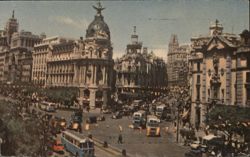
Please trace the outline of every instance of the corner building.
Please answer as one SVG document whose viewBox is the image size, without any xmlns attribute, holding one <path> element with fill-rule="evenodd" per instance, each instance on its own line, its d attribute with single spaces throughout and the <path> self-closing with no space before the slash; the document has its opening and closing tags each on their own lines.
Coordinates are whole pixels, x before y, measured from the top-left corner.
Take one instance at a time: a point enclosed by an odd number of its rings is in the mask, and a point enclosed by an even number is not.
<svg viewBox="0 0 250 157">
<path fill-rule="evenodd" d="M 138 35 L 136 35 L 136 31 L 134 27 L 134 34 L 131 35 L 131 43 L 127 45 L 126 52 L 122 57 L 115 61 L 116 82 L 116 86 L 117 94 L 119 99 L 132 99 L 130 100 L 136 99 L 149 98 L 152 96 L 159 95 L 165 89 L 166 85 L 166 65 L 163 59 L 156 57 L 153 52 L 148 53 L 147 47 L 142 48 L 142 43 L 138 41 Z"/>
<path fill-rule="evenodd" d="M 110 99 L 111 92 L 110 94 L 111 87 L 113 66 L 114 64 L 112 57 L 113 53 L 113 49 L 111 45 L 110 36 L 110 31 L 108 25 L 104 22 L 104 18 L 101 13 L 104 9 L 99 2 L 96 6 L 92 6 L 97 12 L 94 19 L 90 24 L 86 32 L 86 40 L 81 39 L 76 41 L 68 41 L 52 45 L 48 54 L 47 69 L 47 73 L 46 86 L 51 87 L 61 86 L 62 87 L 76 87 L 79 91 L 78 99 L 80 105 L 88 105 L 92 108 L 99 107 L 106 108 Z"/>
<path fill-rule="evenodd" d="M 191 122 L 197 129 L 208 121 L 206 115 L 214 105 L 236 105 L 240 107 L 245 107 L 249 106 L 250 94 L 249 81 L 250 83 L 250 75 L 249 71 L 250 67 L 249 34 L 248 30 L 241 34 L 241 41 L 238 35 L 227 33 L 223 33 L 223 28 L 217 19 L 214 25 L 210 25 L 210 34 L 204 36 L 194 37 L 191 39 L 192 43 L 192 49 L 189 64 L 191 79 L 190 79 L 192 99 L 191 118 Z"/>
</svg>

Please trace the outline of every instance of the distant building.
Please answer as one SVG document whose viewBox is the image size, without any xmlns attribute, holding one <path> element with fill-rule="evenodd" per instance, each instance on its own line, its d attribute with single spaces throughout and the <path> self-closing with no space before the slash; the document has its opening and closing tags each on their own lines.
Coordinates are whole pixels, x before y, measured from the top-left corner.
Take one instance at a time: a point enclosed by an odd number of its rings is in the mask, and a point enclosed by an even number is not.
<svg viewBox="0 0 250 157">
<path fill-rule="evenodd" d="M 208 120 L 205 115 L 209 112 L 212 106 L 220 104 L 225 105 L 249 106 L 250 94 L 250 88 L 248 88 L 249 80 L 248 76 L 250 68 L 249 33 L 247 30 L 241 34 L 242 39 L 241 43 L 239 37 L 233 34 L 223 33 L 223 28 L 217 19 L 214 25 L 210 25 L 210 34 L 204 36 L 194 37 L 191 39 L 192 43 L 192 48 L 189 65 L 191 74 L 190 83 L 192 99 L 191 119 L 191 123 L 197 127 L 199 127 Z"/>
<path fill-rule="evenodd" d="M 32 63 L 32 54 L 33 48 L 35 43 L 40 42 L 41 39 L 36 35 L 35 35 L 30 32 L 22 31 L 20 32 L 16 32 L 12 34 L 10 49 L 9 50 L 6 54 L 5 71 L 6 77 L 6 81 L 15 82 L 29 82 L 31 81 Z"/>
<path fill-rule="evenodd" d="M 18 25 L 19 27 L 17 20 L 14 15 L 14 10 L 12 16 L 6 23 L 5 29 L 0 31 L 0 81 L 5 82 L 29 82 L 31 81 L 32 59 L 32 53 L 33 47 L 35 43 L 40 41 L 40 38 L 38 36 L 34 35 L 30 32 L 26 32 L 24 31 L 18 32 Z"/>
<path fill-rule="evenodd" d="M 169 49 L 168 53 L 167 66 L 168 86 L 177 85 L 187 85 L 188 83 L 188 56 L 190 52 L 190 46 L 188 45 L 182 45 L 180 46 L 178 42 L 177 35 L 172 35 L 168 47 Z"/>
<path fill-rule="evenodd" d="M 134 34 L 131 35 L 131 43 L 127 45 L 126 52 L 122 57 L 115 61 L 116 83 L 116 89 L 119 97 L 123 97 L 134 99 L 139 98 L 146 97 L 150 95 L 159 94 L 161 91 L 161 89 L 166 87 L 166 65 L 163 59 L 156 57 L 152 52 L 148 53 L 147 48 L 142 48 L 142 43 L 138 41 L 138 37 L 134 29 Z"/>
<path fill-rule="evenodd" d="M 104 22 L 104 18 L 101 13 L 103 9 L 99 1 L 98 6 L 94 6 L 97 12 L 94 19 L 90 24 L 86 32 L 86 39 L 74 40 L 67 40 L 52 44 L 48 47 L 47 60 L 47 64 L 46 87 L 75 87 L 79 89 L 79 96 L 78 98 L 80 106 L 84 104 L 88 105 L 92 108 L 98 107 L 106 108 L 110 99 L 111 95 L 111 87 L 113 67 L 114 63 L 112 57 L 113 53 L 113 49 L 111 44 L 110 35 L 110 31 L 108 25 Z M 44 63 L 42 67 L 45 67 Z M 37 49 L 39 46 L 37 44 Z"/>
<path fill-rule="evenodd" d="M 8 43 L 7 42 L 7 38 L 5 34 L 5 31 L 4 30 L 0 30 L 0 82 L 3 82 L 4 80 L 4 70 L 5 60 L 5 56 L 7 52 L 9 49 Z"/>
</svg>

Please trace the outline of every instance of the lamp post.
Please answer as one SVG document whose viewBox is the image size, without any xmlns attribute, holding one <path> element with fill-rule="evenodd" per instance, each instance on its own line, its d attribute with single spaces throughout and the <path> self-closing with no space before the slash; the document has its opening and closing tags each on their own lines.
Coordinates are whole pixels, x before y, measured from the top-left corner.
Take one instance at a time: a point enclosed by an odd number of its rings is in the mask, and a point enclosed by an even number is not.
<svg viewBox="0 0 250 157">
<path fill-rule="evenodd" d="M 176 134 L 177 132 L 176 139 L 177 144 L 179 140 L 179 116 L 182 104 L 182 100 L 181 99 L 177 106 L 177 129 Z"/>
<path fill-rule="evenodd" d="M 0 156 L 2 156 L 1 151 L 1 145 L 3 141 L 1 137 L 0 140 Z"/>
</svg>

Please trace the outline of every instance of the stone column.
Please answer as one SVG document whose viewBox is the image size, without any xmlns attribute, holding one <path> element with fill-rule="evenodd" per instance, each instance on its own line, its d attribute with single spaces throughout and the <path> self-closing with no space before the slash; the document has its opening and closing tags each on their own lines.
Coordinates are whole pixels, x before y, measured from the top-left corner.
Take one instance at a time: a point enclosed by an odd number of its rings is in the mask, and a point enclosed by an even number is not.
<svg viewBox="0 0 250 157">
<path fill-rule="evenodd" d="M 102 84 L 105 85 L 105 67 L 102 67 Z"/>
<path fill-rule="evenodd" d="M 95 109 L 95 104 L 96 94 L 96 90 L 94 89 L 90 89 L 90 104 L 89 102 L 90 109 Z"/>
<path fill-rule="evenodd" d="M 106 109 L 107 107 L 108 98 L 107 97 L 107 91 L 105 89 L 103 92 L 103 102 L 102 109 Z"/>
<path fill-rule="evenodd" d="M 84 92 L 83 88 L 79 88 L 79 91 L 78 102 L 80 106 L 83 106 L 83 98 Z"/>
</svg>

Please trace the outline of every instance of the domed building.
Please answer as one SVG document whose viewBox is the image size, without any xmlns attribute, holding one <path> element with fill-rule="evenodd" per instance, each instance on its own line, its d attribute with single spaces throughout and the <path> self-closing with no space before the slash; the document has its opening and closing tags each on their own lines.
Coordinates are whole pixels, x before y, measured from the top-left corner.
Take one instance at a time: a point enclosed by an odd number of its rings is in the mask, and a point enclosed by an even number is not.
<svg viewBox="0 0 250 157">
<path fill-rule="evenodd" d="M 135 26 L 134 28 L 134 34 L 131 35 L 131 43 L 127 45 L 126 52 L 123 56 L 115 61 L 115 67 L 114 67 L 116 74 L 116 87 L 118 99 L 125 100 L 132 99 L 130 100 L 139 99 L 147 99 L 151 97 L 160 93 L 166 85 L 166 65 L 163 59 L 156 57 L 153 52 L 148 53 L 147 47 L 142 48 L 142 43 L 138 41 L 138 34 L 137 36 Z"/>
<path fill-rule="evenodd" d="M 101 6 L 100 1 L 97 5 L 93 7 L 97 12 L 93 21 L 91 22 L 86 31 L 86 38 L 84 41 L 81 37 L 80 40 L 74 41 L 65 39 L 60 42 L 55 44 L 51 44 L 49 53 L 48 54 L 48 73 L 47 86 L 51 86 L 76 87 L 79 91 L 78 100 L 80 105 L 90 106 L 90 108 L 101 107 L 106 108 L 111 95 L 110 91 L 111 89 L 112 75 L 113 67 L 114 63 L 112 58 L 113 54 L 113 49 L 111 45 L 110 36 L 110 31 L 108 26 L 105 22 L 101 12 L 105 9 Z"/>
</svg>

